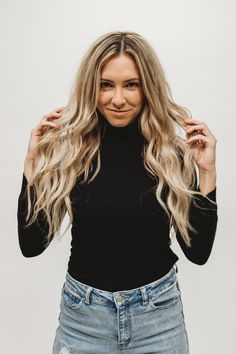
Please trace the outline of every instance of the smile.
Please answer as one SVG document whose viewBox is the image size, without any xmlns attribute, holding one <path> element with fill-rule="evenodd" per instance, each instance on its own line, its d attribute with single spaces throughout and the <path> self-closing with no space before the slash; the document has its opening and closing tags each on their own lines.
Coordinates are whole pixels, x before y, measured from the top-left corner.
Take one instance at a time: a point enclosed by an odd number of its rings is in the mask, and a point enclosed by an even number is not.
<svg viewBox="0 0 236 354">
<path fill-rule="evenodd" d="M 110 111 L 117 112 L 128 112 L 130 110 L 117 110 L 109 109 Z"/>
<path fill-rule="evenodd" d="M 122 116 L 126 116 L 130 110 L 124 111 L 122 111 L 110 110 L 112 115 L 118 117 Z"/>
</svg>

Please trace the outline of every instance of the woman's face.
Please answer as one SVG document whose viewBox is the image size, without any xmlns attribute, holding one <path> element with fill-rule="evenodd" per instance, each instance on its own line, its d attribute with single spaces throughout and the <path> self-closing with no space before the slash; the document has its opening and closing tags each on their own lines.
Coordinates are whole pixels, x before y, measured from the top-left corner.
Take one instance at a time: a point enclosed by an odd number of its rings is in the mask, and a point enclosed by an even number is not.
<svg viewBox="0 0 236 354">
<path fill-rule="evenodd" d="M 123 127 L 127 125 L 136 118 L 142 107 L 144 97 L 141 82 L 141 80 L 138 69 L 133 59 L 128 55 L 122 54 L 114 58 L 104 65 L 101 75 L 100 90 L 98 104 L 97 108 L 101 113 L 109 122 L 112 125 L 116 127 Z"/>
</svg>

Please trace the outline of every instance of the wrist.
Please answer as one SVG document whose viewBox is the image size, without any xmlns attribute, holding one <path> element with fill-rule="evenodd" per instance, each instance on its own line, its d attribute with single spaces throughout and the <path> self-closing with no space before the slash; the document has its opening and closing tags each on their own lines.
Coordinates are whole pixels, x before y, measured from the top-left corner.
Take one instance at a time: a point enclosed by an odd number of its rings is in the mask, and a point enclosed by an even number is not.
<svg viewBox="0 0 236 354">
<path fill-rule="evenodd" d="M 32 162 L 34 162 L 35 159 L 28 153 L 27 154 L 25 158 L 25 161 Z"/>
<path fill-rule="evenodd" d="M 201 192 L 205 195 L 215 189 L 216 185 L 216 179 L 217 175 L 216 172 L 216 168 L 213 168 L 209 170 L 203 170 L 205 171 L 200 170 L 199 172 L 199 176 L 200 182 L 199 184 Z"/>
<path fill-rule="evenodd" d="M 203 175 L 216 174 L 216 167 L 215 165 L 213 166 L 212 167 L 207 169 L 203 169 L 199 168 L 199 173 Z"/>
</svg>

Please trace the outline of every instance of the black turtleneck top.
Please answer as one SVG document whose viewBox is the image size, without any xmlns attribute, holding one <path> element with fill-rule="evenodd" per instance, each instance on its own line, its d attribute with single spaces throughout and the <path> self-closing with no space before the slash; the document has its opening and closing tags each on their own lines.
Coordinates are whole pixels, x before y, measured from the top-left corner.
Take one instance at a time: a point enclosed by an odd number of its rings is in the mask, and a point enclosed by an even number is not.
<svg viewBox="0 0 236 354">
<path fill-rule="evenodd" d="M 163 209 L 157 201 L 154 188 L 158 182 L 145 170 L 141 153 L 144 142 L 144 138 L 139 127 L 139 119 L 137 118 L 125 127 L 113 127 L 102 115 L 100 117 L 103 133 L 100 147 L 101 157 L 101 168 L 99 173 L 93 181 L 85 185 L 80 184 L 78 179 L 70 194 L 73 213 L 72 235 L 70 255 L 67 269 L 71 276 L 84 283 L 97 288 L 109 291 L 127 290 L 147 284 L 165 275 L 179 258 L 170 248 L 171 242 L 170 238 L 169 221 Z M 206 263 L 210 255 L 215 237 L 218 219 L 217 206 L 208 201 L 205 196 L 198 196 L 197 204 L 207 210 L 203 210 L 191 204 L 190 213 L 190 223 L 197 230 L 198 234 L 189 233 L 193 239 L 191 248 L 187 248 L 178 231 L 176 235 L 177 240 L 186 257 L 192 262 L 199 265 Z M 23 172 L 21 191 L 18 200 L 17 218 L 18 222 L 18 238 L 21 251 L 25 257 L 33 257 L 39 255 L 45 250 L 44 242 L 47 232 L 47 224 L 41 213 L 36 222 L 27 229 L 22 228 L 25 222 L 27 205 L 26 192 L 27 180 Z M 212 200 L 216 202 L 216 188 L 206 195 Z M 200 190 L 197 184 L 195 189 Z"/>
</svg>

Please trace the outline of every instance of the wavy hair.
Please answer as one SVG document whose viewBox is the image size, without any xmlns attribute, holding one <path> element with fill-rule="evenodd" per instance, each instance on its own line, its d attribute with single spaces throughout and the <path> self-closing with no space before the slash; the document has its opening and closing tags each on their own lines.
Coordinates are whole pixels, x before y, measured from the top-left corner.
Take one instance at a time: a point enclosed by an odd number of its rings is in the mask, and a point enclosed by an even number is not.
<svg viewBox="0 0 236 354">
<path fill-rule="evenodd" d="M 175 103 L 172 96 L 170 88 L 157 55 L 149 43 L 139 34 L 135 32 L 124 32 L 116 31 L 100 36 L 90 47 L 82 59 L 73 84 L 68 101 L 61 115 L 57 120 L 58 127 L 54 129 L 48 128 L 38 143 L 39 156 L 34 165 L 32 180 L 32 184 L 27 186 L 28 213 L 27 220 L 28 222 L 32 205 L 30 191 L 33 191 L 33 213 L 27 227 L 36 220 L 39 212 L 43 211 L 48 228 L 48 233 L 45 241 L 47 246 L 57 233 L 60 239 L 61 224 L 67 211 L 70 219 L 62 237 L 73 222 L 73 217 L 70 193 L 78 178 L 82 184 L 91 182 L 97 175 L 101 167 L 100 150 L 101 135 L 102 133 L 97 106 L 100 87 L 100 74 L 103 67 L 109 60 L 121 54 L 126 54 L 131 56 L 139 69 L 144 97 L 144 102 L 140 115 L 140 128 L 144 137 L 143 154 L 143 162 L 145 169 L 157 180 L 155 194 L 158 201 L 168 215 L 170 229 L 179 230 L 180 234 L 187 246 L 191 247 L 191 240 L 188 230 L 198 233 L 191 225 L 189 221 L 189 209 L 197 194 L 204 195 L 197 191 L 197 178 L 191 145 L 187 145 L 182 137 L 178 133 L 185 126 L 184 119 L 190 118 L 191 114 L 188 109 Z M 166 187 L 168 191 L 166 199 L 162 199 L 162 193 Z M 95 158 L 97 162 L 94 170 Z M 207 198 L 211 203 L 216 203 Z"/>
</svg>

